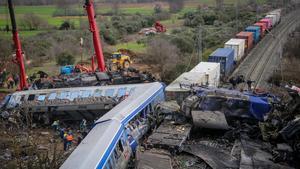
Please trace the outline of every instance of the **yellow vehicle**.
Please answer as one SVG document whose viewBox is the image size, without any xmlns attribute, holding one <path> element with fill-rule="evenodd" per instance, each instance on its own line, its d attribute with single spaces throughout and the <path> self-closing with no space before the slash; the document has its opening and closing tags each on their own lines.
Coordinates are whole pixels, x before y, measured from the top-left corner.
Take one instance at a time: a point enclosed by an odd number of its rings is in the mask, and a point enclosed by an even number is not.
<svg viewBox="0 0 300 169">
<path fill-rule="evenodd" d="M 111 70 L 114 71 L 118 70 L 119 69 L 129 68 L 131 63 L 132 63 L 130 57 L 121 53 L 122 52 L 115 52 L 112 54 L 111 63 Z"/>
</svg>

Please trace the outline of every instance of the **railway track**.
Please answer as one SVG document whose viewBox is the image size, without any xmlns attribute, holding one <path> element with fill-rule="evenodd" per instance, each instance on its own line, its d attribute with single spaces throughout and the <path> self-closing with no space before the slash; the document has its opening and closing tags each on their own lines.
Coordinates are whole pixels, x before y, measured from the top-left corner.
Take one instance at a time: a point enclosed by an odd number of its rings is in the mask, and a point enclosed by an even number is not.
<svg viewBox="0 0 300 169">
<path fill-rule="evenodd" d="M 279 57 L 280 57 L 279 51 L 280 49 L 280 43 L 283 45 L 286 38 L 290 31 L 292 31 L 300 22 L 299 16 L 300 10 L 296 10 L 286 16 L 282 18 L 282 22 L 274 28 L 272 32 L 266 35 L 261 41 L 249 54 L 233 73 L 232 76 L 244 75 L 246 80 L 250 79 L 254 81 L 254 88 L 263 88 L 267 87 L 266 81 L 270 76 L 272 72 L 276 69 L 280 61 Z M 245 84 L 243 84 L 240 88 L 246 88 Z"/>
</svg>

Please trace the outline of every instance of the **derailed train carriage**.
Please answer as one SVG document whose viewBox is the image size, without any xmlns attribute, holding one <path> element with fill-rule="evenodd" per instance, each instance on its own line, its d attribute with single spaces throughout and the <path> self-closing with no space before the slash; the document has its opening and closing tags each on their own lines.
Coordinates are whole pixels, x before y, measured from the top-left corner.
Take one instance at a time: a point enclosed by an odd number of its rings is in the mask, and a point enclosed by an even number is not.
<svg viewBox="0 0 300 169">
<path fill-rule="evenodd" d="M 94 126 L 89 133 L 81 143 L 64 163 L 61 167 L 63 169 L 69 169 L 73 168 L 82 169 L 102 168 L 109 169 L 121 169 L 126 168 L 130 158 L 135 151 L 140 138 L 146 133 L 157 118 L 157 114 L 154 113 L 154 107 L 164 100 L 164 85 L 160 83 L 156 82 L 154 83 L 145 84 L 139 87 L 127 98 L 116 106 L 97 121 L 95 122 Z"/>
<path fill-rule="evenodd" d="M 130 84 L 128 85 L 115 85 L 105 86 L 83 87 L 69 88 L 51 89 L 37 90 L 19 91 L 7 96 L 4 100 L 2 104 L 2 108 L 9 111 L 15 109 L 21 109 L 23 113 L 32 113 L 34 119 L 39 119 L 46 123 L 52 119 L 75 120 L 80 120 L 84 119 L 92 121 L 102 116 L 123 100 L 134 92 L 136 88 L 143 86 L 145 84 Z"/>
<path fill-rule="evenodd" d="M 206 88 L 196 87 L 193 91 L 194 94 L 191 95 L 184 100 L 182 105 L 182 109 L 186 116 L 193 119 L 194 125 L 205 128 L 226 129 L 230 128 L 230 121 L 237 119 L 254 119 L 263 122 L 268 113 L 272 111 L 273 105 L 278 100 L 274 97 L 269 95 L 258 95 L 251 93 L 225 89 L 213 88 Z"/>
</svg>

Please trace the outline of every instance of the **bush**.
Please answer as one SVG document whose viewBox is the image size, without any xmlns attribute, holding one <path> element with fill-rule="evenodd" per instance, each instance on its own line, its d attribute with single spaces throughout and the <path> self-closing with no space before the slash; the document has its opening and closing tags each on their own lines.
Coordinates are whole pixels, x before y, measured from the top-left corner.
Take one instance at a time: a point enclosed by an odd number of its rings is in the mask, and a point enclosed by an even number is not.
<svg viewBox="0 0 300 169">
<path fill-rule="evenodd" d="M 63 66 L 67 65 L 71 65 L 75 63 L 75 59 L 73 55 L 72 55 L 67 52 L 63 52 L 61 53 L 56 57 L 56 61 L 57 65 Z"/>
<path fill-rule="evenodd" d="M 65 21 L 60 25 L 59 30 L 64 30 L 75 29 L 75 26 L 73 22 L 67 21 Z"/>
</svg>

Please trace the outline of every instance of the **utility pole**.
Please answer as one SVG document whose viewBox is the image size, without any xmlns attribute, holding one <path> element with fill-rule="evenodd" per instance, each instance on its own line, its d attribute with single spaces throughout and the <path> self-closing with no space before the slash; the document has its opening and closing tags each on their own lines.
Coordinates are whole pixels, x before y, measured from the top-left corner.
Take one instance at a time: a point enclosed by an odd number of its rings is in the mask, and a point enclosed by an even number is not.
<svg viewBox="0 0 300 169">
<path fill-rule="evenodd" d="M 197 49 L 198 63 L 202 61 L 202 28 L 200 23 L 198 29 L 197 44 Z"/>
<path fill-rule="evenodd" d="M 240 31 L 239 30 L 239 8 L 238 10 L 240 3 L 239 5 L 239 0 L 237 0 L 236 3 L 236 32 Z"/>
</svg>

